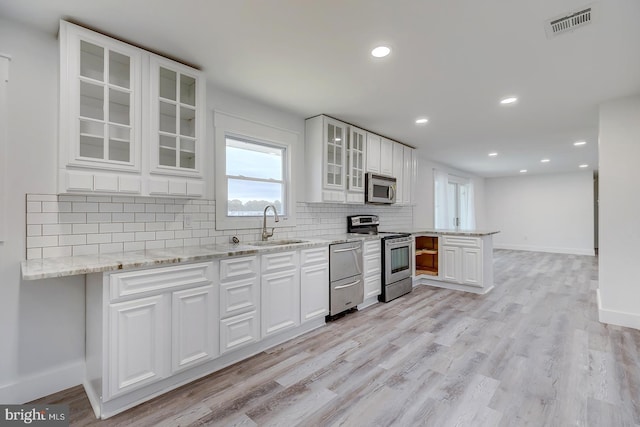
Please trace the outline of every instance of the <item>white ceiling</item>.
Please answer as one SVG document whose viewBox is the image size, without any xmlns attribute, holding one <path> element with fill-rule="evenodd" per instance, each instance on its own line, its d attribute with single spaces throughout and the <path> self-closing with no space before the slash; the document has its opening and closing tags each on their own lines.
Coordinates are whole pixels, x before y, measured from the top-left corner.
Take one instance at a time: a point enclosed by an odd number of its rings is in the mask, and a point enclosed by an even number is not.
<svg viewBox="0 0 640 427">
<path fill-rule="evenodd" d="M 517 175 L 520 168 L 535 173 L 577 171 L 581 162 L 597 168 L 598 104 L 609 99 L 640 93 L 640 0 L 532 0 L 451 0 L 243 0 L 0 0 L 0 15 L 56 33 L 59 18 L 67 18 L 200 67 L 207 73 L 209 81 L 226 89 L 305 117 L 324 113 L 419 148 L 425 157 L 486 177 Z M 594 22 L 580 29 L 548 39 L 544 29 L 545 22 L 590 4 L 597 8 Z M 374 59 L 368 52 L 381 42 L 390 45 L 393 53 L 385 59 Z M 519 97 L 517 105 L 499 106 L 500 98 L 513 94 Z M 417 127 L 413 121 L 420 116 L 429 117 L 429 124 Z M 589 142 L 579 149 L 572 146 L 577 139 Z M 494 158 L 487 157 L 492 150 L 500 154 Z M 544 156 L 552 160 L 546 164 L 539 163 Z"/>
</svg>

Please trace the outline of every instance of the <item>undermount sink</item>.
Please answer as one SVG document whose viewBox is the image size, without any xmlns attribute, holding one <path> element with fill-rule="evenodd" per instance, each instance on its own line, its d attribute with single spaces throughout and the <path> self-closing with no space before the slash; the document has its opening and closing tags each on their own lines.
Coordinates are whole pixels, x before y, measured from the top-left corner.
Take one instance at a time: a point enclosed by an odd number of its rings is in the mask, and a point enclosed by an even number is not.
<svg viewBox="0 0 640 427">
<path fill-rule="evenodd" d="M 268 240 L 266 241 L 258 241 L 250 243 L 247 245 L 254 246 L 275 246 L 286 245 L 302 243 L 306 243 L 308 241 L 302 240 Z"/>
</svg>

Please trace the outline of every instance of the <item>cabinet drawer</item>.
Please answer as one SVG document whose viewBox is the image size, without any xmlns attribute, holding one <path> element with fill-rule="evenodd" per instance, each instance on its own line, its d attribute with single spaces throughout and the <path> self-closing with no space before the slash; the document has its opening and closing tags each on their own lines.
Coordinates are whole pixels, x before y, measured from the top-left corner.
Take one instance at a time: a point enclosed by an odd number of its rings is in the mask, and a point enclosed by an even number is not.
<svg viewBox="0 0 640 427">
<path fill-rule="evenodd" d="M 110 275 L 110 296 L 111 300 L 144 293 L 164 290 L 168 288 L 183 286 L 192 286 L 205 285 L 211 283 L 213 278 L 213 263 L 200 263 L 198 264 L 182 265 L 149 269 L 124 273 L 115 273 Z"/>
<path fill-rule="evenodd" d="M 368 277 L 374 275 L 379 275 L 381 272 L 381 257 L 379 253 L 378 254 L 365 256 L 363 258 L 363 276 Z"/>
<path fill-rule="evenodd" d="M 318 248 L 301 250 L 301 255 L 300 264 L 303 266 L 313 264 L 323 263 L 327 263 L 329 258 L 328 251 L 328 247 L 324 247 L 322 248 Z"/>
<path fill-rule="evenodd" d="M 257 275 L 258 269 L 257 260 L 257 256 L 245 257 L 220 260 L 220 280 L 223 281 L 235 280 L 243 278 Z"/>
<path fill-rule="evenodd" d="M 259 337 L 259 327 L 257 310 L 248 313 L 222 320 L 220 323 L 220 350 L 221 354 L 257 341 Z"/>
<path fill-rule="evenodd" d="M 363 245 L 363 256 L 372 255 L 376 255 L 374 254 L 380 255 L 381 253 L 381 244 L 380 240 L 372 240 L 370 241 L 365 241 Z"/>
<path fill-rule="evenodd" d="M 481 247 L 481 239 L 477 237 L 457 236 L 442 236 L 443 244 L 448 245 L 462 246 L 469 247 Z"/>
<path fill-rule="evenodd" d="M 259 299 L 259 289 L 257 277 L 226 283 L 220 284 L 220 298 L 219 302 L 220 312 L 220 318 L 224 319 L 231 316 L 254 310 L 256 310 Z"/>
<path fill-rule="evenodd" d="M 262 273 L 269 272 L 280 271 L 289 269 L 293 269 L 297 267 L 298 263 L 298 257 L 296 252 L 280 252 L 267 254 L 262 255 L 261 262 Z"/>
</svg>

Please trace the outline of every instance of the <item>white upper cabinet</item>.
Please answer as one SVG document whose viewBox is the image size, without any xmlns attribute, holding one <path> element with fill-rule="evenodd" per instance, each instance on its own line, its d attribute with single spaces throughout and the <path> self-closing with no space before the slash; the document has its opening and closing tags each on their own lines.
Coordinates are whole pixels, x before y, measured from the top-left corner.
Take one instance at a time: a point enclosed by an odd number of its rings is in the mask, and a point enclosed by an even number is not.
<svg viewBox="0 0 640 427">
<path fill-rule="evenodd" d="M 399 143 L 393 143 L 393 169 L 392 176 L 396 177 L 397 183 L 396 204 L 408 205 L 412 205 L 412 192 L 414 189 L 414 178 L 415 174 L 414 169 L 414 149 Z"/>
<path fill-rule="evenodd" d="M 381 138 L 380 159 L 380 174 L 389 176 L 393 176 L 393 148 L 394 142 L 390 140 L 385 138 Z"/>
<path fill-rule="evenodd" d="M 305 121 L 305 170 L 307 178 L 307 202 L 333 202 L 344 203 L 346 199 L 346 176 L 347 162 L 346 149 L 348 128 L 346 124 L 325 116 L 316 116 Z"/>
<path fill-rule="evenodd" d="M 150 61 L 151 83 L 151 157 L 152 173 L 190 175 L 200 176 L 202 167 L 201 146 L 205 131 L 203 114 L 204 110 L 200 107 L 204 102 L 203 80 L 199 72 L 193 69 L 158 56 L 152 55 Z"/>
<path fill-rule="evenodd" d="M 372 133 L 367 133 L 367 160 L 366 171 L 387 176 L 393 176 L 393 148 L 394 142 L 388 139 Z"/>
<path fill-rule="evenodd" d="M 379 174 L 380 172 L 380 165 L 381 143 L 381 137 L 375 134 L 367 133 L 367 156 L 366 171 Z"/>
<path fill-rule="evenodd" d="M 141 49 L 67 22 L 60 21 L 60 102 L 58 190 L 62 193 L 97 193 L 186 196 L 198 197 L 204 194 L 201 160 L 202 142 L 204 138 L 204 81 L 199 71 L 160 57 Z M 152 173 L 166 174 L 161 184 L 151 182 Z M 170 160 L 169 150 L 174 150 Z M 174 87 L 170 85 L 174 76 Z M 196 178 L 190 181 L 184 177 Z"/>
<path fill-rule="evenodd" d="M 347 203 L 364 203 L 364 179 L 366 144 L 366 132 L 360 129 L 353 127 L 349 127 L 349 136 L 347 144 L 347 157 L 348 161 L 347 176 Z"/>
</svg>

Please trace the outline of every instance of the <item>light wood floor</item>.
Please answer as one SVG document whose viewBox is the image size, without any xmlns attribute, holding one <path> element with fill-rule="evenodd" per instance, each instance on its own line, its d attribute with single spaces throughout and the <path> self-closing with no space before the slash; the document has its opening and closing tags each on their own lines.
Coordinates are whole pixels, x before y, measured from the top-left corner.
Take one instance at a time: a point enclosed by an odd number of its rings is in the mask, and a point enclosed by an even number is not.
<svg viewBox="0 0 640 427">
<path fill-rule="evenodd" d="M 421 286 L 408 295 L 387 304 L 381 304 L 347 316 L 309 334 L 279 346 L 102 422 L 96 420 L 80 386 L 42 399 L 38 403 L 69 403 L 72 425 L 173 426 L 183 425 L 376 426 L 640 426 L 640 331 L 600 324 L 596 317 L 597 259 L 593 257 L 495 250 L 495 290 L 484 296 Z"/>
</svg>

